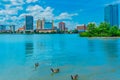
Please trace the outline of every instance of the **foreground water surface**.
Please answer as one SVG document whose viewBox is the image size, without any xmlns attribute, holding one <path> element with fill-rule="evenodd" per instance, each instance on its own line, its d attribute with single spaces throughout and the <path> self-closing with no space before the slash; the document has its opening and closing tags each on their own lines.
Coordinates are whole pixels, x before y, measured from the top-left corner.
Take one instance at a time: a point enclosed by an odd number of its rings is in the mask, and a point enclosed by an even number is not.
<svg viewBox="0 0 120 80">
<path fill-rule="evenodd" d="M 120 38 L 82 38 L 80 37 L 76 34 L 51 34 L 47 35 L 42 34 L 44 35 L 0 35 L 0 80 L 71 80 L 70 75 L 73 75 L 78 74 L 79 76 L 79 80 L 120 80 Z M 60 73 L 56 74 L 51 74 L 50 68 L 58 68 L 60 69 Z M 37 62 L 41 63 L 37 70 L 34 69 L 34 63 L 36 63 Z"/>
</svg>

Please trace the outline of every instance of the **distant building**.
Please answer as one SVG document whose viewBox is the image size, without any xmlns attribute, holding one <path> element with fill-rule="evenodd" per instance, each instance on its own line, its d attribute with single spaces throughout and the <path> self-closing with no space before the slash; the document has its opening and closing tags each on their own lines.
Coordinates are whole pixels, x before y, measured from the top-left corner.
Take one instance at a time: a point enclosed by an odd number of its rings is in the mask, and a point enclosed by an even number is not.
<svg viewBox="0 0 120 80">
<path fill-rule="evenodd" d="M 46 33 L 57 32 L 57 30 L 49 29 L 39 29 L 35 31 L 41 33 Z"/>
<path fill-rule="evenodd" d="M 60 22 L 59 25 L 59 30 L 61 31 L 65 31 L 65 23 L 64 22 Z"/>
<path fill-rule="evenodd" d="M 42 29 L 44 29 L 45 22 L 45 18 L 43 18 L 42 23 Z"/>
<path fill-rule="evenodd" d="M 53 32 L 57 30 L 54 30 L 54 21 L 53 19 L 50 23 L 50 20 L 49 22 L 45 20 L 45 18 L 42 19 L 44 20 L 38 20 L 37 23 L 37 27 L 36 32 L 43 33 L 49 32 Z M 40 26 L 42 27 L 39 27 Z"/>
<path fill-rule="evenodd" d="M 49 20 L 49 22 L 44 19 L 46 18 L 43 18 L 42 23 L 42 29 L 54 29 L 54 21 L 53 19 L 51 23 Z"/>
<path fill-rule="evenodd" d="M 25 25 L 25 31 L 28 31 L 33 32 L 33 16 L 26 16 Z"/>
<path fill-rule="evenodd" d="M 54 30 L 58 30 L 57 26 L 53 26 L 55 27 L 53 28 Z"/>
<path fill-rule="evenodd" d="M 59 32 L 59 28 L 56 26 L 55 25 L 53 29 L 55 32 Z"/>
<path fill-rule="evenodd" d="M 54 20 L 52 20 L 52 29 L 54 29 Z"/>
<path fill-rule="evenodd" d="M 19 27 L 18 32 L 24 32 L 25 28 L 25 26 L 24 26 L 20 28 Z"/>
<path fill-rule="evenodd" d="M 10 25 L 10 31 L 14 33 L 15 31 L 15 25 Z"/>
<path fill-rule="evenodd" d="M 52 29 L 53 24 L 51 23 L 53 22 L 45 22 L 44 27 L 44 29 Z"/>
<path fill-rule="evenodd" d="M 37 21 L 37 25 L 36 29 L 42 29 L 43 28 L 42 25 L 42 20 L 38 19 Z"/>
<path fill-rule="evenodd" d="M 66 28 L 65 26 L 65 32 L 69 31 L 68 30 L 67 26 Z"/>
<path fill-rule="evenodd" d="M 83 25 L 77 26 L 78 33 L 79 32 L 85 32 L 87 28 L 85 24 Z"/>
<path fill-rule="evenodd" d="M 6 32 L 6 26 L 4 25 L 0 25 L 0 32 Z"/>
<path fill-rule="evenodd" d="M 105 7 L 104 12 L 104 18 L 105 22 L 109 23 L 111 26 L 118 26 L 119 28 L 119 13 L 118 4 L 113 4 L 115 5 L 109 5 Z"/>
</svg>

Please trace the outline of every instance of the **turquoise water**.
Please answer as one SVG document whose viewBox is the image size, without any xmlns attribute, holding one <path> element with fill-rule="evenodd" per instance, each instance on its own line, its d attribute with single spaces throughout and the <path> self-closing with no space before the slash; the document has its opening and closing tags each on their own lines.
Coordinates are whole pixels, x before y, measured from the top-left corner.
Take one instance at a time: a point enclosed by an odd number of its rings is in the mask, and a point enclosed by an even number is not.
<svg viewBox="0 0 120 80">
<path fill-rule="evenodd" d="M 44 35 L 0 35 L 0 80 L 71 80 L 70 75 L 74 75 L 78 74 L 79 76 L 79 80 L 120 80 L 120 75 L 119 77 L 120 71 L 120 38 L 82 38 L 80 37 L 76 34 L 51 34 L 47 35 L 42 34 Z M 53 75 L 50 70 L 50 68 L 58 68 L 60 69 L 60 73 L 56 74 Z M 40 66 L 35 71 L 34 67 L 34 63 L 37 63 L 35 62 L 39 62 Z"/>
</svg>

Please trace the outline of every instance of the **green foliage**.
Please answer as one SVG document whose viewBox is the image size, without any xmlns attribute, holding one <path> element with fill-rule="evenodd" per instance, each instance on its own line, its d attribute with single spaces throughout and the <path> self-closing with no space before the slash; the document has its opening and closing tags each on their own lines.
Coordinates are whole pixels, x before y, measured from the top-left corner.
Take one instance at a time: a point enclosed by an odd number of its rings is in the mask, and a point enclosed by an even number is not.
<svg viewBox="0 0 120 80">
<path fill-rule="evenodd" d="M 94 32 L 96 28 L 96 24 L 94 23 L 89 23 L 87 26 L 87 28 L 88 32 L 92 34 L 93 32 L 93 30 Z"/>
<path fill-rule="evenodd" d="M 103 35 L 109 32 L 110 25 L 104 22 L 100 24 L 98 28 L 99 33 L 102 35 Z"/>
<path fill-rule="evenodd" d="M 81 35 L 79 36 L 83 37 L 87 37 L 88 36 L 88 32 L 84 32 L 79 34 Z"/>
<path fill-rule="evenodd" d="M 115 26 L 114 26 L 110 28 L 109 33 L 111 36 L 117 36 L 119 33 L 119 29 Z"/>
<path fill-rule="evenodd" d="M 101 22 L 99 26 L 94 25 L 96 24 L 94 23 L 89 23 L 87 26 L 87 31 L 83 33 L 80 33 L 80 36 L 83 37 L 113 37 L 120 36 L 120 31 L 118 27 L 116 26 L 110 26 L 110 24 L 103 22 L 102 23 Z"/>
</svg>

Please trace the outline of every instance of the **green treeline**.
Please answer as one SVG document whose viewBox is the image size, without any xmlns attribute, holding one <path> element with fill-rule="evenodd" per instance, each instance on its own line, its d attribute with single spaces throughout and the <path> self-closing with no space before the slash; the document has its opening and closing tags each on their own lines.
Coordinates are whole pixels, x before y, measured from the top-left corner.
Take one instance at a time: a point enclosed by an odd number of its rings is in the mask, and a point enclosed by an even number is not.
<svg viewBox="0 0 120 80">
<path fill-rule="evenodd" d="M 116 26 L 110 26 L 110 24 L 103 22 L 101 23 L 99 23 L 101 24 L 97 26 L 95 23 L 90 23 L 87 25 L 87 29 L 86 32 L 80 33 L 80 36 L 83 37 L 120 37 L 120 29 Z"/>
</svg>

